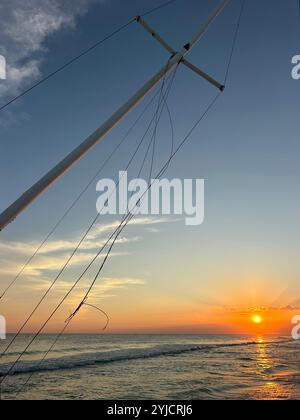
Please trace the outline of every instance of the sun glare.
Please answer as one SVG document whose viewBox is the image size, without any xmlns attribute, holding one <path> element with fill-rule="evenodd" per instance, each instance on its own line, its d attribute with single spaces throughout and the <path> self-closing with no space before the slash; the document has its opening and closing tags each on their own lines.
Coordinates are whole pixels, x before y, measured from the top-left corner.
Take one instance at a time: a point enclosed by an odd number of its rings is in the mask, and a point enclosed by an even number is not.
<svg viewBox="0 0 300 420">
<path fill-rule="evenodd" d="M 256 324 L 261 324 L 263 321 L 262 317 L 259 315 L 253 315 L 252 318 L 252 322 Z"/>
</svg>

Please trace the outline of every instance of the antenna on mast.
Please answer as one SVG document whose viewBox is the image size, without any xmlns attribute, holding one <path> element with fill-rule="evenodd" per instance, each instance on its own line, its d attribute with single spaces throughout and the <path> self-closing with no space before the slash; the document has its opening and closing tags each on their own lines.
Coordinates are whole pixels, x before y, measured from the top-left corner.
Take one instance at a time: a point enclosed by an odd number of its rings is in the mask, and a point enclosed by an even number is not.
<svg viewBox="0 0 300 420">
<path fill-rule="evenodd" d="M 138 15 L 135 20 L 142 25 L 151 36 L 169 52 L 173 55 L 177 54 L 176 50 L 171 47 L 148 23 Z M 190 62 L 183 57 L 180 62 L 195 73 L 203 78 L 223 92 L 226 87 L 220 83 Z M 190 44 L 188 44 L 184 47 L 189 51 L 190 49 Z"/>
</svg>

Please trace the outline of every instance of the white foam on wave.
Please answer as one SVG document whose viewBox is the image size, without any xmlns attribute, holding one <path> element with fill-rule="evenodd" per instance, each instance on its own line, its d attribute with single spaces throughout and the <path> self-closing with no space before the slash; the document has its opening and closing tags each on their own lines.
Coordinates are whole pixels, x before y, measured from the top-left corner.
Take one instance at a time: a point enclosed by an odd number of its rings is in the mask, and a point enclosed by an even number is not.
<svg viewBox="0 0 300 420">
<path fill-rule="evenodd" d="M 52 371 L 66 369 L 70 369 L 90 366 L 95 364 L 116 362 L 133 360 L 176 355 L 189 352 L 202 351 L 209 351 L 218 348 L 257 345 L 258 343 L 252 340 L 251 342 L 219 344 L 192 344 L 170 345 L 165 345 L 148 348 L 134 348 L 101 352 L 96 352 L 82 353 L 75 355 L 65 356 L 58 358 L 50 358 L 46 360 L 41 364 L 39 360 L 27 361 L 20 361 L 13 370 L 11 374 L 23 374 L 42 371 Z M 4 376 L 10 368 L 11 364 L 2 364 L 0 367 L 0 377 Z M 278 344 L 281 342 L 270 342 L 265 344 Z"/>
</svg>

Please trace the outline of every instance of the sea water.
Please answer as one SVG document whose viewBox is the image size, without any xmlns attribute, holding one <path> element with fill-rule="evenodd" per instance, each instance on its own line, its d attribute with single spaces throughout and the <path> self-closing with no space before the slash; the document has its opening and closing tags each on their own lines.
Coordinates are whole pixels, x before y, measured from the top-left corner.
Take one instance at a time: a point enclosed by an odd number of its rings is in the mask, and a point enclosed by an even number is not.
<svg viewBox="0 0 300 420">
<path fill-rule="evenodd" d="M 41 360 L 54 341 L 56 336 L 44 335 L 33 345 L 17 364 L 11 376 L 6 377 L 2 385 L 2 399 L 99 399 L 122 400 L 156 399 L 173 400 L 225 399 L 300 399 L 300 342 L 292 340 L 288 337 L 219 336 L 191 335 L 112 335 L 67 335 L 63 336 L 42 364 Z M 7 354 L 0 361 L 0 375 L 2 379 L 31 338 L 28 334 L 20 337 Z M 13 336 L 8 336 L 7 340 L 0 343 L 2 351 Z"/>
</svg>

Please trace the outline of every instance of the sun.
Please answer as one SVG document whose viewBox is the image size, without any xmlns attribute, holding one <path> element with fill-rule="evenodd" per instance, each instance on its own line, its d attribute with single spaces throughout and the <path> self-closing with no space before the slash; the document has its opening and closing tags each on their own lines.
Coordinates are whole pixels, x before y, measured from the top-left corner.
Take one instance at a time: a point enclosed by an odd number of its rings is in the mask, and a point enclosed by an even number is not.
<svg viewBox="0 0 300 420">
<path fill-rule="evenodd" d="M 253 315 L 252 318 L 252 322 L 256 324 L 261 324 L 263 322 L 263 318 L 259 315 Z"/>
</svg>

